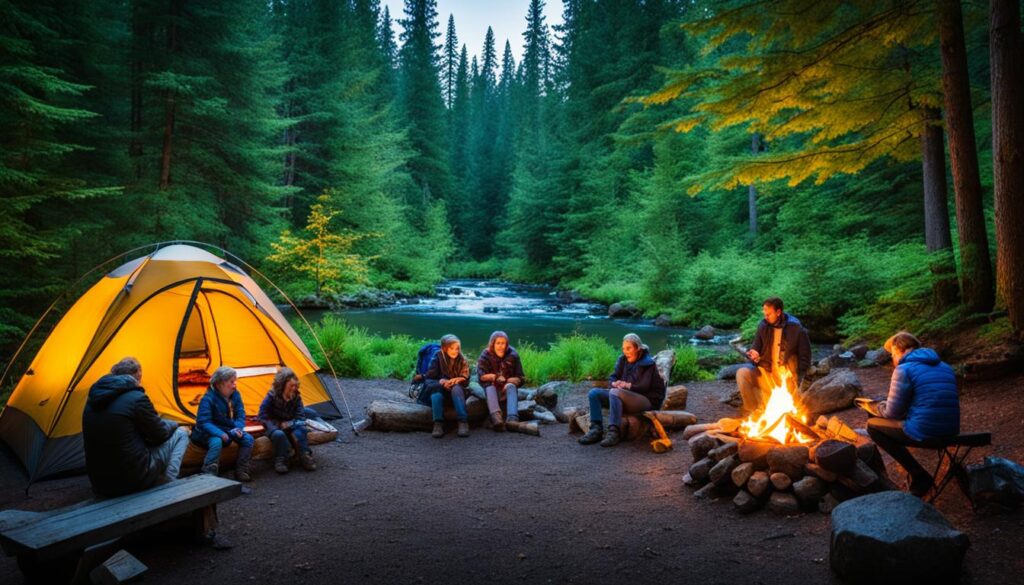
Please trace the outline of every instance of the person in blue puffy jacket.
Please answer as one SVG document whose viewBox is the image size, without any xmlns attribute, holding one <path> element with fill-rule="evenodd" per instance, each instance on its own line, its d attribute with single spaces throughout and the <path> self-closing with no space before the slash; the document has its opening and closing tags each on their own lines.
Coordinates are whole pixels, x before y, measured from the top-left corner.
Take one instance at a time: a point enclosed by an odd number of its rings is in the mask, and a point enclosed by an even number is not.
<svg viewBox="0 0 1024 585">
<path fill-rule="evenodd" d="M 237 372 L 232 368 L 222 365 L 211 375 L 210 386 L 200 401 L 197 413 L 195 426 L 189 438 L 196 446 L 207 450 L 201 472 L 217 475 L 219 470 L 219 460 L 222 449 L 234 442 L 239 446 L 236 467 L 236 479 L 245 482 L 252 481 L 249 467 L 254 438 L 244 430 L 245 424 L 245 413 L 243 401 L 237 389 Z"/>
<path fill-rule="evenodd" d="M 899 332 L 886 341 L 885 349 L 890 352 L 895 367 L 886 401 L 878 404 L 878 416 L 867 420 L 867 431 L 872 440 L 906 469 L 909 475 L 909 490 L 916 496 L 923 497 L 934 482 L 932 476 L 912 455 L 907 447 L 919 442 L 959 435 L 960 413 L 956 376 L 951 366 L 942 361 L 933 349 L 921 347 L 920 341 L 909 332 Z"/>
</svg>

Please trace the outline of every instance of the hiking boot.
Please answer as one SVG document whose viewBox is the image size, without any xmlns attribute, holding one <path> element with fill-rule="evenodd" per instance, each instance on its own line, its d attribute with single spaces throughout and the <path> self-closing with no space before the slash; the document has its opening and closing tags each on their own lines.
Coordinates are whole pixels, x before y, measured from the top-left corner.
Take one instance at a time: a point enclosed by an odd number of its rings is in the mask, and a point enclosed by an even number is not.
<svg viewBox="0 0 1024 585">
<path fill-rule="evenodd" d="M 493 430 L 497 432 L 502 432 L 506 430 L 506 424 L 503 419 L 502 415 L 500 411 L 491 414 L 491 421 Z"/>
<path fill-rule="evenodd" d="M 285 457 L 276 457 L 274 464 L 274 470 L 279 474 L 283 474 L 288 473 L 289 469 Z"/>
<path fill-rule="evenodd" d="M 505 428 L 510 432 L 518 432 L 520 424 L 518 418 L 509 418 L 505 423 Z"/>
<path fill-rule="evenodd" d="M 618 426 L 610 425 L 604 438 L 601 442 L 601 447 L 609 447 L 617 445 L 621 441 L 620 430 Z"/>
<path fill-rule="evenodd" d="M 601 441 L 604 436 L 604 431 L 602 423 L 596 422 L 591 424 L 591 426 L 587 433 L 582 437 L 578 439 L 578 442 L 583 445 L 589 445 Z"/>
<path fill-rule="evenodd" d="M 457 436 L 464 438 L 469 436 L 469 429 L 468 422 L 463 422 L 459 421 L 457 431 Z"/>
<path fill-rule="evenodd" d="M 241 482 L 251 482 L 252 478 L 249 467 L 249 461 L 239 462 L 236 467 L 235 475 L 237 480 Z"/>
<path fill-rule="evenodd" d="M 200 473 L 203 474 L 218 475 L 219 471 L 219 465 L 216 463 L 212 463 L 214 464 L 205 465 L 201 468 Z"/>
<path fill-rule="evenodd" d="M 303 468 L 307 471 L 315 471 L 317 467 L 311 452 L 305 452 L 300 457 L 300 461 Z"/>
<path fill-rule="evenodd" d="M 934 482 L 930 476 L 924 475 L 919 477 L 908 477 L 907 487 L 909 492 L 916 497 L 923 499 L 927 496 Z"/>
<path fill-rule="evenodd" d="M 443 423 L 439 422 L 434 422 L 433 427 L 432 433 L 432 437 L 438 439 L 443 437 L 445 433 Z"/>
</svg>

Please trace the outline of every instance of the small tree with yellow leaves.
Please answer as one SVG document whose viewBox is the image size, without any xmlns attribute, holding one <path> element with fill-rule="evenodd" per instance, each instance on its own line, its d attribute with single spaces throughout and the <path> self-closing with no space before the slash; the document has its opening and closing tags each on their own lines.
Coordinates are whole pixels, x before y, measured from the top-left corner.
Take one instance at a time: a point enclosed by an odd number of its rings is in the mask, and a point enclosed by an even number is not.
<svg viewBox="0 0 1024 585">
<path fill-rule="evenodd" d="M 311 208 L 303 234 L 293 234 L 288 228 L 282 232 L 277 242 L 271 242 L 273 252 L 267 259 L 281 267 L 313 278 L 315 283 L 315 292 L 318 297 L 324 292 L 336 292 L 336 286 L 345 283 L 362 284 L 367 282 L 368 258 L 351 252 L 355 243 L 372 234 L 357 234 L 347 231 L 337 231 L 331 228 L 331 223 L 341 212 L 331 207 L 329 193 L 324 193 L 317 198 L 317 202 Z"/>
</svg>

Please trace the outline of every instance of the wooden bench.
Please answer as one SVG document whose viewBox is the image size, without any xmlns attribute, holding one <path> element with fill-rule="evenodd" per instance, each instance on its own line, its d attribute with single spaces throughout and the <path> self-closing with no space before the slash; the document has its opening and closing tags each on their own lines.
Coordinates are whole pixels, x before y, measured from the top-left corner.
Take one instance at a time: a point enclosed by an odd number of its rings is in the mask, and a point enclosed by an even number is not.
<svg viewBox="0 0 1024 585">
<path fill-rule="evenodd" d="M 90 500 L 60 509 L 42 513 L 11 510 L 0 512 L 0 545 L 8 556 L 16 556 L 20 567 L 28 580 L 42 579 L 70 564 L 79 576 L 90 568 L 81 565 L 91 547 L 105 546 L 122 537 L 166 521 L 191 514 L 199 537 L 210 533 L 216 528 L 216 504 L 236 497 L 242 493 L 241 483 L 210 475 L 198 475 L 177 480 L 137 493 L 106 499 Z M 70 574 L 66 573 L 62 575 L 65 581 Z"/>
<path fill-rule="evenodd" d="M 987 446 L 991 444 L 991 434 L 987 432 L 967 433 L 943 439 L 933 439 L 909 443 L 911 447 L 937 451 L 938 459 L 933 475 L 933 486 L 925 500 L 929 502 L 934 502 L 950 482 L 955 479 L 962 492 L 973 505 L 970 495 L 967 473 L 964 464 L 972 450 L 977 447 Z M 948 465 L 943 469 L 944 463 Z"/>
</svg>

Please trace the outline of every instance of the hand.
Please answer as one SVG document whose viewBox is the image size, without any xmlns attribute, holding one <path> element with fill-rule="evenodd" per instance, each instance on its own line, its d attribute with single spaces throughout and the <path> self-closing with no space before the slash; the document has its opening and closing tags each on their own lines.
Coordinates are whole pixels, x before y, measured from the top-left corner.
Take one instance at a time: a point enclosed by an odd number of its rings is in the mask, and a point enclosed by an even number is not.
<svg viewBox="0 0 1024 585">
<path fill-rule="evenodd" d="M 758 351 L 751 349 L 752 350 L 748 350 L 747 355 L 754 363 L 758 362 L 760 358 L 760 355 Z"/>
<path fill-rule="evenodd" d="M 497 377 L 496 380 L 496 384 L 499 388 L 503 388 L 507 381 L 504 377 Z"/>
<path fill-rule="evenodd" d="M 447 389 L 451 388 L 450 380 L 448 379 L 442 379 L 438 382 L 442 385 L 441 386 Z"/>
<path fill-rule="evenodd" d="M 280 427 L 282 430 L 290 428 L 293 424 L 292 421 L 282 421 L 280 425 Z"/>
<path fill-rule="evenodd" d="M 230 436 L 227 434 L 222 434 L 221 437 L 223 443 L 226 443 L 230 441 Z"/>
<path fill-rule="evenodd" d="M 631 382 L 624 382 L 623 380 L 620 387 L 623 389 L 627 389 L 627 390 L 631 388 L 632 384 Z"/>
<path fill-rule="evenodd" d="M 241 438 L 243 434 L 243 430 L 238 428 L 236 428 L 231 431 L 232 435 L 233 433 L 237 438 Z"/>
</svg>

